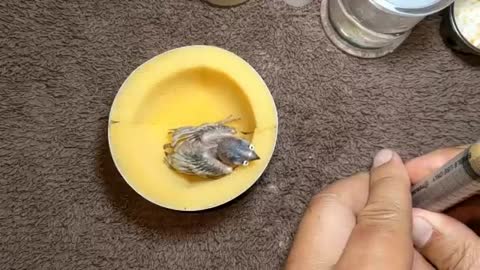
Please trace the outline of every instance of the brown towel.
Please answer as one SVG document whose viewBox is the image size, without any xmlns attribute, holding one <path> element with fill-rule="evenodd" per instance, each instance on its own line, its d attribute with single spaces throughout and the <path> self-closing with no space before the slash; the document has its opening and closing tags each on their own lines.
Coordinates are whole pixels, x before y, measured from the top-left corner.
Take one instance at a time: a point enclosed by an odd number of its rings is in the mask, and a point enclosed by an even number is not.
<svg viewBox="0 0 480 270">
<path fill-rule="evenodd" d="M 215 8 L 199 0 L 85 1 L 29 1 L 1 0 L 0 7 L 0 263 L 2 269 L 279 269 L 285 260 L 299 220 L 311 196 L 333 181 L 368 167 L 375 152 L 383 147 L 395 148 L 407 159 L 438 147 L 468 143 L 480 137 L 480 70 L 464 63 L 442 43 L 438 30 L 441 17 L 433 16 L 420 24 L 402 47 L 392 55 L 376 60 L 363 60 L 344 55 L 327 40 L 321 27 L 318 0 L 305 8 L 295 9 L 278 0 L 253 0 L 233 9 Z M 251 190 L 233 202 L 217 209 L 199 213 L 181 213 L 169 211 L 148 203 L 128 187 L 112 165 L 106 138 L 106 126 L 109 109 L 116 92 L 129 73 L 143 62 L 168 49 L 190 44 L 206 44 L 219 46 L 235 52 L 255 67 L 269 86 L 278 107 L 280 123 L 277 149 L 268 170 Z"/>
</svg>

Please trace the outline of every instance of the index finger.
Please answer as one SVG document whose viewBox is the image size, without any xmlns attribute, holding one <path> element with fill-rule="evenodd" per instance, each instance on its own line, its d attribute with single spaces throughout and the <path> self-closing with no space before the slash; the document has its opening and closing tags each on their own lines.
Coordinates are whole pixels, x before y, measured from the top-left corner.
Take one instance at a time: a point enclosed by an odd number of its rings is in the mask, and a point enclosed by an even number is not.
<svg viewBox="0 0 480 270">
<path fill-rule="evenodd" d="M 427 154 L 413 159 L 405 163 L 405 165 L 409 173 L 410 179 L 413 184 L 417 183 L 421 181 L 428 176 L 432 175 L 434 173 L 449 161 L 469 147 L 469 145 L 460 146 L 440 149 L 434 151 Z"/>
<path fill-rule="evenodd" d="M 406 165 L 412 184 L 418 183 L 427 177 L 432 175 L 449 161 L 469 147 L 469 145 L 460 146 L 441 149 L 429 153 L 406 162 Z M 477 233 L 480 232 L 479 226 L 476 224 L 480 224 L 480 194 L 461 203 L 446 211 L 448 215 L 472 227 L 476 228 Z"/>
</svg>

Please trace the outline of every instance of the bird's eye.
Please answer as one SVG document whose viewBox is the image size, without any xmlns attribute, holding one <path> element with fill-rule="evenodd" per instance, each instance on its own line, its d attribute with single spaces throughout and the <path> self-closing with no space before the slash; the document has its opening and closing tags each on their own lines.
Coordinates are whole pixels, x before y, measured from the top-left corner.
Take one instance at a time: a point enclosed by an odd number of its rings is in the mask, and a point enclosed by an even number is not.
<svg viewBox="0 0 480 270">
<path fill-rule="evenodd" d="M 243 161 L 243 165 L 242 163 L 243 166 L 248 166 L 249 164 L 249 162 L 247 161 Z"/>
<path fill-rule="evenodd" d="M 250 143 L 249 148 L 251 151 L 254 151 L 255 147 L 251 144 Z"/>
</svg>

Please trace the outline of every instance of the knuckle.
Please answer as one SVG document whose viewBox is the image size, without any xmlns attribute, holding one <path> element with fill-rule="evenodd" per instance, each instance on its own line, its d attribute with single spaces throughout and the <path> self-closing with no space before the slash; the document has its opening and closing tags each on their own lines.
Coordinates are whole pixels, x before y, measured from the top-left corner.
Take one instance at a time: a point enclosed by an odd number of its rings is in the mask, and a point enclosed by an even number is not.
<svg viewBox="0 0 480 270">
<path fill-rule="evenodd" d="M 318 208 L 316 207 L 332 204 L 338 203 L 339 199 L 339 198 L 338 194 L 333 193 L 329 192 L 322 192 L 313 196 L 309 204 L 309 208 Z"/>
<path fill-rule="evenodd" d="M 470 241 L 466 241 L 456 247 L 451 249 L 441 261 L 440 265 L 444 267 L 442 269 L 450 270 L 467 269 L 465 270 L 472 269 L 477 269 L 476 266 L 480 265 L 480 260 L 478 254 L 474 254 L 478 248 Z"/>
<path fill-rule="evenodd" d="M 466 251 L 465 251 L 464 247 L 459 247 L 451 250 L 441 261 L 440 265 L 444 266 L 446 270 L 455 269 L 459 269 L 459 267 L 462 263 L 463 259 L 464 261 Z"/>
<path fill-rule="evenodd" d="M 374 179 L 374 184 L 379 184 L 395 182 L 395 177 L 392 175 L 380 175 Z"/>
<path fill-rule="evenodd" d="M 411 184 L 408 176 L 401 173 L 394 172 L 394 173 L 385 174 L 381 175 L 373 176 L 371 183 L 371 188 L 378 190 L 381 190 L 385 192 L 401 192 L 405 190 L 409 190 Z"/>
<path fill-rule="evenodd" d="M 338 193 L 324 191 L 320 193 L 313 196 L 309 203 L 308 207 L 307 208 L 307 212 L 318 212 L 324 209 L 332 209 L 345 208 L 349 208 L 342 201 L 342 197 Z"/>
<path fill-rule="evenodd" d="M 402 209 L 399 203 L 394 201 L 387 202 L 373 202 L 369 204 L 363 209 L 358 218 L 367 223 L 378 224 L 391 223 L 395 223 L 401 221 L 403 217 L 402 213 Z"/>
</svg>

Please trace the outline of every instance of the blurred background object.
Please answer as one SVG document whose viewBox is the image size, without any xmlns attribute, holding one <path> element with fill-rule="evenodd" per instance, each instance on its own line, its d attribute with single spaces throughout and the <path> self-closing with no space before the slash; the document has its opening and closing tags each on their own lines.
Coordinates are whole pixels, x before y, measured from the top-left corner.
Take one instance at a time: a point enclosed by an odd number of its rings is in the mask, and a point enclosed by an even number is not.
<svg viewBox="0 0 480 270">
<path fill-rule="evenodd" d="M 370 58 L 380 57 L 392 52 L 407 38 L 410 33 L 412 28 L 425 17 L 441 10 L 451 4 L 455 0 L 420 0 L 416 1 L 412 0 L 326 0 L 322 2 L 322 22 L 328 36 L 339 48 L 348 53 L 359 57 Z"/>
<path fill-rule="evenodd" d="M 311 3 L 314 0 L 284 0 L 286 4 L 296 7 L 302 7 L 307 5 Z"/>
<path fill-rule="evenodd" d="M 442 22 L 441 31 L 442 36 L 447 46 L 458 52 L 464 53 L 470 55 L 480 55 L 480 1 L 476 0 L 457 0 L 449 9 L 444 12 L 444 17 Z"/>
<path fill-rule="evenodd" d="M 244 3 L 249 0 L 205 0 L 208 2 L 215 5 L 222 6 L 233 6 L 238 5 Z"/>
</svg>

